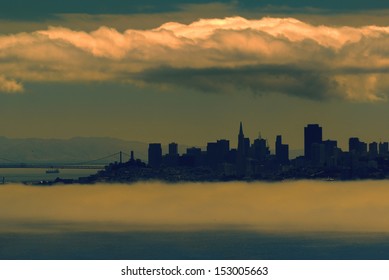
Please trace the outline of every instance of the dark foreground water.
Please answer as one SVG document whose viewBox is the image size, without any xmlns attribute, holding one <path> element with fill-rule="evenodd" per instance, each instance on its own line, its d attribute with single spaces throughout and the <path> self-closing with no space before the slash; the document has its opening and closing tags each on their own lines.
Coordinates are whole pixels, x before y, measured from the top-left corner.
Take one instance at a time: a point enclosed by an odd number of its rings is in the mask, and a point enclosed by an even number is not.
<svg viewBox="0 0 389 280">
<path fill-rule="evenodd" d="M 389 259 L 389 234 L 329 233 L 279 234 L 233 231 L 179 232 L 162 232 L 138 231 L 136 232 L 114 233 L 91 232 L 73 233 L 50 233 L 46 234 L 6 233 L 0 234 L 0 259 L 25 259 L 29 260 L 36 259 L 80 260 L 84 259 L 101 260 L 132 259 L 149 260 L 180 259 L 184 260 L 207 259 L 223 259 L 228 260 L 251 259 L 263 259 L 276 260 L 283 259 L 292 260 L 319 259 L 323 260 L 340 259 Z"/>
</svg>

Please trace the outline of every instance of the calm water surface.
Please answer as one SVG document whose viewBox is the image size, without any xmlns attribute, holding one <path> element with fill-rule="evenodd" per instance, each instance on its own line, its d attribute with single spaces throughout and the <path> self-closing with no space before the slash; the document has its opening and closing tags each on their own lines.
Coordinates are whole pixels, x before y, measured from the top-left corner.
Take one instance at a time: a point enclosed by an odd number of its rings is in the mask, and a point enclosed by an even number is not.
<svg viewBox="0 0 389 280">
<path fill-rule="evenodd" d="M 240 259 L 303 260 L 323 259 L 327 260 L 349 259 L 353 260 L 364 259 L 389 259 L 389 234 L 337 233 L 271 234 L 271 233 L 224 231 L 180 232 L 140 232 L 105 233 L 101 232 L 85 232 L 38 234 L 31 234 L 16 233 L 0 234 L 0 259 L 96 259 L 100 260 L 113 259 L 141 259 L 148 260 L 157 259 L 166 260 L 183 259 L 187 260 L 196 259 L 215 259 L 236 260 Z"/>
<path fill-rule="evenodd" d="M 0 168 L 0 180 L 2 183 L 2 178 L 5 177 L 5 181 L 9 183 L 28 182 L 35 182 L 43 180 L 48 180 L 46 181 L 54 180 L 58 177 L 65 179 L 76 179 L 80 177 L 88 176 L 97 172 L 97 169 L 59 169 L 59 173 L 50 174 L 46 174 L 47 169 L 39 168 Z"/>
</svg>

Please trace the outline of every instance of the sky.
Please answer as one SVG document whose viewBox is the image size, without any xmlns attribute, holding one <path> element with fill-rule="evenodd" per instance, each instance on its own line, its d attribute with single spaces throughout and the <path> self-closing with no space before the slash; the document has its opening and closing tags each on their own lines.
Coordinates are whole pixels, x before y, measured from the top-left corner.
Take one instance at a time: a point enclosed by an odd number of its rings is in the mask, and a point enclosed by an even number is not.
<svg viewBox="0 0 389 280">
<path fill-rule="evenodd" d="M 111 0 L 57 1 L 1 0 L 0 23 L 0 135 L 12 138 L 69 138 L 79 136 L 110 137 L 147 142 L 178 143 L 201 146 L 217 139 L 230 139 L 232 147 L 236 145 L 239 122 L 243 122 L 245 135 L 252 139 L 262 135 L 273 148 L 276 135 L 281 134 L 291 149 L 301 149 L 303 145 L 303 127 L 309 123 L 319 123 L 323 128 L 323 138 L 338 140 L 340 147 L 347 149 L 348 137 L 358 137 L 365 142 L 388 141 L 389 93 L 389 4 L 379 0 L 367 1 L 211 1 L 207 0 L 165 1 L 148 0 L 140 1 Z"/>
</svg>

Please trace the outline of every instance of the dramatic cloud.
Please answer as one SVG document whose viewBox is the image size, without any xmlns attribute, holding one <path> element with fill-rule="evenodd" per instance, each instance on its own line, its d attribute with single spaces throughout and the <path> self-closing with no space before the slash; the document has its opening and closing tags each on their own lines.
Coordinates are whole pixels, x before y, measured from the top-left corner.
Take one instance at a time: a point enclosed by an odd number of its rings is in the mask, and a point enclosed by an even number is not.
<svg viewBox="0 0 389 280">
<path fill-rule="evenodd" d="M 15 185 L 1 186 L 0 191 L 0 232 L 10 232 L 24 230 L 30 231 L 99 230 L 108 231 L 127 230 L 143 228 L 156 229 L 164 229 L 172 231 L 183 229 L 238 228 L 255 230 L 308 231 L 348 231 L 371 232 L 389 232 L 389 203 L 387 199 L 389 192 L 388 181 L 339 182 L 295 181 L 284 183 L 190 183 L 184 184 L 140 183 L 132 185 L 111 185 L 36 187 Z"/>
<path fill-rule="evenodd" d="M 24 90 L 22 85 L 19 83 L 13 80 L 6 79 L 5 77 L 0 75 L 0 92 L 9 93 L 16 93 L 21 92 Z"/>
<path fill-rule="evenodd" d="M 314 26 L 292 18 L 264 18 L 260 20 L 249 20 L 239 17 L 232 17 L 223 19 L 202 19 L 187 25 L 173 22 L 166 23 L 156 29 L 146 30 L 129 29 L 122 33 L 112 28 L 102 27 L 92 32 L 77 31 L 65 28 L 55 27 L 31 33 L 22 33 L 0 37 L 0 71 L 7 74 L 10 79 L 23 82 L 45 81 L 112 81 L 136 84 L 140 86 L 149 85 L 190 88 L 208 92 L 234 92 L 249 91 L 257 94 L 276 93 L 288 94 L 305 98 L 316 99 L 337 98 L 354 101 L 381 101 L 387 99 L 389 87 L 389 27 L 368 26 L 362 27 L 346 27 Z"/>
</svg>

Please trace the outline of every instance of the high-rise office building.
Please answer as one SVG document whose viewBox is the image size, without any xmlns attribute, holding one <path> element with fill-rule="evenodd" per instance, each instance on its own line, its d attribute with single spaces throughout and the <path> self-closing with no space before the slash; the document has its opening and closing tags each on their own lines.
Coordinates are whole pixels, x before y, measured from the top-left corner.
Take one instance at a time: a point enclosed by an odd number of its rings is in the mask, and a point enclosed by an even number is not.
<svg viewBox="0 0 389 280">
<path fill-rule="evenodd" d="M 353 153 L 358 156 L 363 156 L 367 154 L 367 143 L 360 141 L 359 138 L 355 137 L 351 137 L 350 139 L 349 137 L 349 152 L 352 153 Z"/>
<path fill-rule="evenodd" d="M 169 154 L 170 156 L 174 156 L 178 155 L 178 144 L 173 142 L 174 143 L 170 143 L 169 146 Z"/>
<path fill-rule="evenodd" d="M 220 150 L 221 155 L 222 153 L 223 160 L 226 160 L 228 158 L 228 154 L 230 150 L 230 144 L 229 140 L 221 139 L 222 140 L 217 140 L 217 143 Z"/>
<path fill-rule="evenodd" d="M 174 142 L 173 142 L 168 145 L 168 154 L 163 157 L 163 163 L 167 165 L 168 166 L 177 166 L 179 163 L 179 159 L 180 157 L 178 153 L 178 144 Z"/>
<path fill-rule="evenodd" d="M 378 144 L 377 142 L 373 142 L 369 144 L 369 153 L 370 157 L 377 157 L 378 155 Z"/>
<path fill-rule="evenodd" d="M 201 149 L 202 148 L 192 147 L 186 149 L 186 153 L 182 156 L 181 161 L 185 164 L 183 165 L 196 166 L 200 166 L 203 162 L 203 153 Z"/>
<path fill-rule="evenodd" d="M 359 138 L 355 137 L 351 137 L 350 139 L 349 137 L 349 152 L 354 152 L 352 151 L 357 152 L 359 149 L 359 145 L 360 143 Z"/>
<path fill-rule="evenodd" d="M 208 166 L 209 165 L 213 167 L 214 167 L 221 161 L 220 157 L 220 153 L 218 145 L 216 142 L 211 142 L 207 143 L 207 148 L 206 153 Z"/>
<path fill-rule="evenodd" d="M 388 142 L 381 143 L 380 141 L 379 146 L 379 155 L 382 156 L 387 156 L 389 153 L 389 146 Z"/>
<path fill-rule="evenodd" d="M 149 143 L 148 154 L 148 162 L 149 166 L 154 167 L 158 167 L 161 165 L 162 159 L 162 148 L 160 143 L 151 143 L 150 145 Z"/>
<path fill-rule="evenodd" d="M 207 143 L 207 160 L 210 165 L 214 166 L 224 162 L 228 162 L 229 150 L 229 141 L 227 140 L 221 139 L 223 140 L 217 140 L 217 142 L 213 142 Z"/>
<path fill-rule="evenodd" d="M 289 146 L 285 144 L 282 144 L 282 136 L 280 135 L 279 134 L 276 138 L 275 149 L 276 147 L 276 158 L 279 163 L 284 164 L 288 163 L 289 161 Z"/>
<path fill-rule="evenodd" d="M 326 141 L 322 141 L 322 143 L 324 146 L 324 150 L 325 164 L 329 167 L 333 167 L 337 165 L 338 159 L 338 152 L 337 141 L 335 140 L 324 140 Z"/>
<path fill-rule="evenodd" d="M 254 159 L 259 160 L 259 162 L 264 162 L 266 159 L 270 154 L 269 148 L 268 148 L 266 140 L 259 137 L 259 138 L 254 140 L 252 147 L 252 152 Z"/>
<path fill-rule="evenodd" d="M 325 163 L 325 144 L 321 143 L 313 143 L 311 147 L 311 162 L 314 166 L 318 167 L 322 167 Z"/>
<path fill-rule="evenodd" d="M 316 143 L 317 144 L 321 144 L 322 142 L 322 128 L 317 124 L 309 124 L 304 129 L 304 155 L 307 160 L 312 160 L 312 145 Z"/>
</svg>

